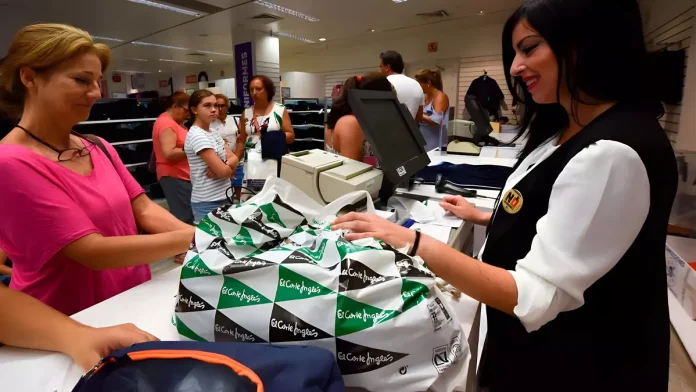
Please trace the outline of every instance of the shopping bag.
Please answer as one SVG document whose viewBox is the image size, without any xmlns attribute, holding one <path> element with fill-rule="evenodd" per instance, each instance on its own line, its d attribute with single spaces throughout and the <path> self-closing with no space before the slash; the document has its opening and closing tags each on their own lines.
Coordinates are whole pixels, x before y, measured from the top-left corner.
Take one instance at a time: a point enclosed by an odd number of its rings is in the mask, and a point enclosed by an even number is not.
<svg viewBox="0 0 696 392">
<path fill-rule="evenodd" d="M 462 382 L 469 355 L 468 345 L 460 324 L 445 298 L 436 285 L 436 279 L 419 258 L 413 258 L 374 239 L 348 242 L 341 232 L 331 231 L 329 225 L 343 207 L 367 197 L 367 212 L 374 212 L 372 200 L 366 192 L 351 193 L 324 207 L 280 178 L 269 178 L 261 192 L 242 205 L 217 208 L 200 222 L 182 270 L 175 315 L 177 329 L 183 339 L 202 341 L 262 343 L 317 346 L 333 352 L 347 387 L 371 391 L 451 391 Z"/>
</svg>

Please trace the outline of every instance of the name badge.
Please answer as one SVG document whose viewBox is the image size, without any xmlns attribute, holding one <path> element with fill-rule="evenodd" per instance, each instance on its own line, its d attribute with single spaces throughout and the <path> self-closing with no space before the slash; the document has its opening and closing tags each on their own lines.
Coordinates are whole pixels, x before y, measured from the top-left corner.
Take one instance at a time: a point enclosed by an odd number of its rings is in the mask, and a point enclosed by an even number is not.
<svg viewBox="0 0 696 392">
<path fill-rule="evenodd" d="M 517 214 L 521 209 L 523 205 L 523 196 L 519 191 L 515 189 L 510 189 L 504 196 L 501 201 L 503 208 L 507 213 L 512 214 Z"/>
</svg>

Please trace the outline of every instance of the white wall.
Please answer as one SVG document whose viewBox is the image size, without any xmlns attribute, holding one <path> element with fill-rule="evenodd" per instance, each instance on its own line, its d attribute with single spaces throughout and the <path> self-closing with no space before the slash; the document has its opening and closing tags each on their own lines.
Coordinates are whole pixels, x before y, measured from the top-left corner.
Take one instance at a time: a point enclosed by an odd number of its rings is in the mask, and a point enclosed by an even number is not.
<svg viewBox="0 0 696 392">
<path fill-rule="evenodd" d="M 281 74 L 281 87 L 289 87 L 291 90 L 291 97 L 298 98 L 323 98 L 325 93 L 325 78 L 323 74 L 300 72 L 285 72 Z M 277 95 L 281 95 L 281 91 L 277 91 Z"/>
<path fill-rule="evenodd" d="M 386 38 L 379 35 L 375 36 L 373 40 L 361 40 L 356 42 L 337 44 L 329 43 L 324 46 L 311 46 L 303 53 L 297 53 L 291 54 L 281 53 L 281 72 L 295 71 L 321 73 L 372 67 L 377 71 L 379 62 L 379 54 L 387 50 L 395 50 L 402 54 L 404 60 L 407 64 L 445 59 L 502 54 L 501 40 L 503 24 L 493 25 L 428 34 L 418 33 Z M 437 41 L 440 49 L 435 53 L 427 53 L 427 43 Z"/>
</svg>

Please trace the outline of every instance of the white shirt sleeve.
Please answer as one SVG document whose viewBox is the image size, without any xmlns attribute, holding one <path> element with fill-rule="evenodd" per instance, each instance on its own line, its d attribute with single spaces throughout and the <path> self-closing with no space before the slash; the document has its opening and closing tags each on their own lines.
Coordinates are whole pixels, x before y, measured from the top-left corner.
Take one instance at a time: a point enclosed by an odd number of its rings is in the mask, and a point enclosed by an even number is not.
<svg viewBox="0 0 696 392">
<path fill-rule="evenodd" d="M 575 310 L 584 304 L 584 292 L 615 266 L 636 239 L 647 217 L 650 204 L 650 185 L 645 166 L 635 151 L 622 143 L 602 140 L 578 153 L 565 167 L 554 184 L 550 198 L 548 213 L 537 222 L 537 232 L 528 255 L 518 261 L 515 271 L 510 271 L 515 279 L 518 291 L 518 304 L 513 311 L 529 332 L 537 330 L 557 317 L 560 312 Z"/>
</svg>

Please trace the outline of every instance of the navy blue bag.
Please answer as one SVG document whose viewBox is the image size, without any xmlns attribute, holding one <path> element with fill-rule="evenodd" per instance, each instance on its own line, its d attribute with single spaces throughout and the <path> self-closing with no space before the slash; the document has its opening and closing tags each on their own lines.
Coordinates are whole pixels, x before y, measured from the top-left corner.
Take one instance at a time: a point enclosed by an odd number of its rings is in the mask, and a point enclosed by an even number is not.
<svg viewBox="0 0 696 392">
<path fill-rule="evenodd" d="M 344 383 L 333 353 L 321 348 L 305 346 L 283 346 L 242 343 L 174 342 L 151 342 L 139 344 L 120 350 L 105 358 L 80 380 L 72 392 L 122 391 L 139 392 L 228 391 L 233 392 L 345 392 Z"/>
<path fill-rule="evenodd" d="M 502 189 L 506 183 L 507 179 L 513 172 L 513 168 L 505 166 L 491 165 L 483 165 L 453 164 L 449 162 L 442 162 L 441 164 L 429 166 L 421 170 L 416 176 L 423 179 L 424 184 L 435 184 L 436 178 L 438 174 L 442 174 L 449 180 L 463 187 L 477 189 Z"/>
</svg>

